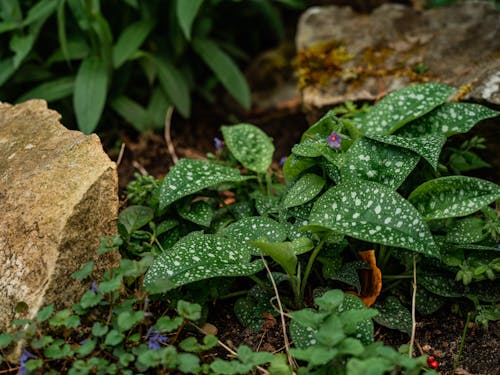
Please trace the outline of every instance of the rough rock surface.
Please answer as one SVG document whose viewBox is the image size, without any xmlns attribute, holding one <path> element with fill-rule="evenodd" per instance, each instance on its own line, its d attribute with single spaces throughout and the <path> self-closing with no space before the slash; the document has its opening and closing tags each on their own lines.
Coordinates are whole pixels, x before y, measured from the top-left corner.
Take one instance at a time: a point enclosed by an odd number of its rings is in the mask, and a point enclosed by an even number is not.
<svg viewBox="0 0 500 375">
<path fill-rule="evenodd" d="M 32 318 L 42 306 L 52 303 L 61 308 L 72 305 L 90 285 L 71 279 L 70 274 L 80 269 L 83 263 L 95 258 L 98 271 L 117 265 L 118 255 L 97 256 L 95 252 L 99 245 L 100 237 L 116 233 L 116 221 L 118 205 L 116 166 L 103 151 L 99 138 L 95 135 L 86 136 L 79 132 L 66 130 L 59 122 L 60 114 L 47 109 L 46 101 L 32 100 L 15 106 L 0 102 L 0 331 L 5 330 L 12 319 L 16 318 L 15 307 L 20 302 L 27 303 L 28 309 L 22 317 Z"/>
<path fill-rule="evenodd" d="M 355 13 L 350 7 L 327 6 L 310 8 L 301 16 L 296 37 L 296 46 L 299 53 L 299 82 L 303 89 L 303 98 L 306 108 L 319 108 L 333 105 L 349 100 L 374 100 L 389 92 L 415 82 L 438 81 L 461 88 L 462 98 L 494 105 L 500 105 L 500 14 L 490 2 L 463 2 L 452 6 L 435 8 L 421 12 L 409 7 L 397 4 L 385 4 L 376 9 L 369 15 Z M 300 60 L 300 52 L 307 55 Z"/>
</svg>

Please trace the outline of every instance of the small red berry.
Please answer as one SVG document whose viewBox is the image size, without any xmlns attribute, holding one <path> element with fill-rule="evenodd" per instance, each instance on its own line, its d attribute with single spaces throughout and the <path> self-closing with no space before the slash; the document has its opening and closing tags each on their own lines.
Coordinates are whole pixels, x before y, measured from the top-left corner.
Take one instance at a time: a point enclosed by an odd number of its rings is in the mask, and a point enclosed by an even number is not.
<svg viewBox="0 0 500 375">
<path fill-rule="evenodd" d="M 429 365 L 433 362 L 435 361 L 435 357 L 433 356 L 429 356 L 427 359 L 427 364 Z"/>
<path fill-rule="evenodd" d="M 433 361 L 428 365 L 433 369 L 437 369 L 439 367 L 439 363 L 438 362 L 434 360 L 435 361 Z"/>
</svg>

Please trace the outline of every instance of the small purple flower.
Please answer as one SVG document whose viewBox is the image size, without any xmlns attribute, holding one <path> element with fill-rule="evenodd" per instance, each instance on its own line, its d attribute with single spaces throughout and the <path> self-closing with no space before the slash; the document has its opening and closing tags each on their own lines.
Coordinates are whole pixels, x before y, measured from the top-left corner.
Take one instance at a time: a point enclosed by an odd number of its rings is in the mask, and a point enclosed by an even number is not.
<svg viewBox="0 0 500 375">
<path fill-rule="evenodd" d="M 97 285 L 96 281 L 93 281 L 90 289 L 95 293 L 98 293 L 98 283 Z"/>
<path fill-rule="evenodd" d="M 338 133 L 334 132 L 332 132 L 327 138 L 327 142 L 329 147 L 334 148 L 339 148 L 341 145 L 342 138 Z"/>
<path fill-rule="evenodd" d="M 214 141 L 215 147 L 217 151 L 221 150 L 223 147 L 223 141 L 217 137 L 214 137 Z"/>
<path fill-rule="evenodd" d="M 35 359 L 37 358 L 34 354 L 30 353 L 27 349 L 23 349 L 22 354 L 20 360 L 20 366 L 19 373 L 22 375 L 23 375 L 27 374 L 26 363 L 29 359 Z"/>
<path fill-rule="evenodd" d="M 146 337 L 148 341 L 148 347 L 152 350 L 157 350 L 161 348 L 161 344 L 168 342 L 168 337 L 164 335 L 160 334 L 162 333 L 152 327 L 148 330 Z"/>
<path fill-rule="evenodd" d="M 287 159 L 287 158 L 288 157 L 284 156 L 280 158 L 279 162 L 279 166 L 281 169 L 284 165 Z"/>
</svg>

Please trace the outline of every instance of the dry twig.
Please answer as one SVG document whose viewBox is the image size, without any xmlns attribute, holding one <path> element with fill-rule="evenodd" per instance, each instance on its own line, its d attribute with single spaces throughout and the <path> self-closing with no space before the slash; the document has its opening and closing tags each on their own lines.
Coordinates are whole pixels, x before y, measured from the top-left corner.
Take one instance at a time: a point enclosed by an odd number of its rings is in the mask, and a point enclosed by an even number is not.
<svg viewBox="0 0 500 375">
<path fill-rule="evenodd" d="M 177 164 L 178 160 L 179 160 L 176 154 L 174 145 L 173 144 L 171 137 L 171 125 L 174 108 L 173 106 L 169 106 L 165 118 L 164 136 L 167 146 L 168 151 L 171 157 L 174 164 Z"/>
</svg>

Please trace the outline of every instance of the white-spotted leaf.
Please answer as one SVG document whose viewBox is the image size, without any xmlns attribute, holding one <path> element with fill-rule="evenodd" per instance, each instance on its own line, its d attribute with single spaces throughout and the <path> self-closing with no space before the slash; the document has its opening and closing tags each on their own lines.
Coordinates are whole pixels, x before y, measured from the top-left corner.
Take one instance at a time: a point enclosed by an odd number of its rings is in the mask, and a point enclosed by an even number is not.
<svg viewBox="0 0 500 375">
<path fill-rule="evenodd" d="M 281 242 L 285 240 L 287 235 L 286 227 L 274 220 L 267 217 L 260 217 L 247 217 L 231 224 L 220 232 L 220 235 L 234 240 L 240 244 L 240 246 L 247 244 L 251 241 L 264 240 L 271 242 Z M 259 255 L 261 252 L 251 247 L 250 248 L 255 255 Z"/>
<path fill-rule="evenodd" d="M 442 134 L 429 134 L 418 137 L 410 138 L 393 135 L 378 135 L 370 136 L 370 138 L 384 143 L 404 148 L 414 152 L 422 157 L 436 170 L 440 153 L 443 146 L 446 141 L 446 137 Z"/>
<path fill-rule="evenodd" d="M 449 136 L 460 133 L 466 133 L 477 123 L 481 120 L 498 116 L 500 112 L 492 110 L 485 106 L 471 103 L 444 103 L 427 114 L 413 121 L 396 133 L 405 137 L 417 137 L 432 134 L 442 134 Z"/>
<path fill-rule="evenodd" d="M 316 160 L 312 158 L 302 157 L 292 154 L 290 154 L 286 160 L 283 166 L 283 173 L 285 178 L 287 182 L 291 182 L 294 179 L 304 171 L 310 168 L 316 164 Z"/>
<path fill-rule="evenodd" d="M 413 152 L 402 148 L 383 143 L 367 138 L 361 138 L 353 145 L 348 150 L 345 154 L 342 165 L 340 169 L 341 180 L 354 179 L 360 179 L 378 182 L 387 186 L 395 190 L 399 187 L 414 168 L 419 160 L 419 156 Z"/>
<path fill-rule="evenodd" d="M 283 204 L 284 208 L 289 208 L 301 205 L 308 202 L 318 195 L 321 191 L 325 184 L 325 180 L 321 177 L 313 173 L 309 173 L 302 176 L 289 190 L 285 196 L 283 200 Z"/>
<path fill-rule="evenodd" d="M 173 202 L 181 198 L 200 191 L 206 188 L 215 186 L 224 182 L 240 182 L 250 178 L 241 175 L 239 170 L 211 163 L 207 161 L 191 159 L 181 159 L 164 179 L 160 188 L 160 209 L 164 208 Z"/>
<path fill-rule="evenodd" d="M 434 294 L 423 288 L 417 288 L 416 295 L 416 308 L 419 313 L 423 315 L 430 315 L 434 313 L 438 310 L 445 305 L 446 301 L 445 299 L 438 296 Z"/>
<path fill-rule="evenodd" d="M 234 305 L 234 312 L 238 320 L 244 327 L 249 328 L 257 332 L 261 330 L 264 322 L 263 313 L 270 313 L 274 315 L 275 313 L 270 301 L 274 295 L 271 289 L 267 289 L 259 285 L 254 285 L 250 290 L 246 297 L 237 300 Z"/>
<path fill-rule="evenodd" d="M 426 182 L 415 189 L 408 198 L 409 202 L 415 206 L 425 219 L 438 219 L 465 216 L 475 212 L 498 199 L 500 199 L 500 186 L 492 182 L 473 177 L 461 176 L 448 176 L 434 179 Z"/>
<path fill-rule="evenodd" d="M 429 112 L 443 103 L 453 93 L 454 89 L 448 86 L 438 83 L 427 83 L 423 84 L 410 86 L 395 91 L 387 95 L 381 100 L 363 117 L 359 121 L 359 127 L 363 133 L 367 135 L 384 134 L 390 134 L 403 126 L 409 122 Z"/>
<path fill-rule="evenodd" d="M 393 296 L 388 296 L 383 303 L 376 303 L 375 308 L 379 311 L 379 315 L 378 315 L 373 319 L 381 325 L 391 329 L 396 329 L 409 334 L 411 333 L 412 321 L 411 313 L 409 312 L 407 308 L 403 306 L 397 298 Z"/>
<path fill-rule="evenodd" d="M 209 227 L 211 223 L 214 213 L 212 209 L 208 203 L 204 201 L 198 201 L 191 204 L 187 204 L 182 206 L 178 210 L 179 215 L 186 220 L 190 221 L 194 223 L 202 226 Z"/>
<path fill-rule="evenodd" d="M 193 232 L 176 243 L 171 250 L 161 253 L 154 261 L 144 278 L 144 286 L 147 287 L 161 280 L 168 282 L 168 286 L 164 288 L 163 292 L 188 283 L 220 276 L 238 276 L 251 275 L 261 270 L 264 266 L 260 259 L 250 263 L 250 253 L 243 248 L 239 242 L 215 235 Z"/>
<path fill-rule="evenodd" d="M 375 182 L 359 180 L 350 180 L 331 188 L 316 201 L 310 215 L 309 225 L 317 225 L 366 241 L 410 249 L 431 256 L 438 256 L 439 250 L 435 244 L 428 227 L 417 210 L 398 194 L 385 186 Z"/>
<path fill-rule="evenodd" d="M 341 125 L 340 120 L 336 117 L 335 112 L 331 110 L 326 113 L 323 117 L 308 129 L 304 132 L 301 138 L 301 142 L 302 142 L 309 138 L 316 139 L 325 139 L 330 135 L 332 131 L 340 131 Z"/>
<path fill-rule="evenodd" d="M 274 151 L 274 146 L 271 139 L 259 128 L 250 124 L 238 124 L 230 126 L 222 126 L 221 129 L 224 139 L 226 145 L 237 160 L 246 168 L 258 173 L 265 173 L 271 164 Z"/>
<path fill-rule="evenodd" d="M 321 156 L 325 148 L 328 148 L 326 137 L 323 139 L 316 139 L 308 138 L 304 139 L 301 143 L 294 145 L 291 151 L 295 155 L 303 157 L 312 157 L 312 158 Z"/>
<path fill-rule="evenodd" d="M 486 223 L 479 217 L 468 217 L 457 221 L 448 231 L 446 235 L 446 241 L 449 242 L 461 244 L 467 244 L 479 242 L 483 240 L 487 234 L 482 231 Z"/>
</svg>

